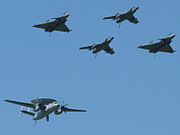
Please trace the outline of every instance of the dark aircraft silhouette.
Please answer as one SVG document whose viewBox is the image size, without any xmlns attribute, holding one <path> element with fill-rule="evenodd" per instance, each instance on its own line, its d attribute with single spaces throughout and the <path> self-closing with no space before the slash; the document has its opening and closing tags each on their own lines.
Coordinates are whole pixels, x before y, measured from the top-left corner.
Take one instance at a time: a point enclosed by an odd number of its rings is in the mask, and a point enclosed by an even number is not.
<svg viewBox="0 0 180 135">
<path fill-rule="evenodd" d="M 45 32 L 61 31 L 65 32 L 69 32 L 72 31 L 65 25 L 65 21 L 66 22 L 68 17 L 69 17 L 70 14 L 65 14 L 61 16 L 56 18 L 52 18 L 52 19 L 56 19 L 54 21 L 41 24 L 33 25 L 33 27 L 45 29 Z"/>
<path fill-rule="evenodd" d="M 167 37 L 163 38 L 161 38 L 159 42 L 153 43 L 147 45 L 139 46 L 138 48 L 146 49 L 149 50 L 149 53 L 153 53 L 162 52 L 172 53 L 176 51 L 175 50 L 174 51 L 170 45 L 171 41 L 172 43 L 172 39 L 176 36 L 174 35 L 169 34 Z"/>
<path fill-rule="evenodd" d="M 116 20 L 116 23 L 120 23 L 126 20 L 130 21 L 132 23 L 137 24 L 139 22 L 137 18 L 135 18 L 133 14 L 140 8 L 138 7 L 134 7 L 132 8 L 128 11 L 127 12 L 122 14 L 118 13 L 116 15 L 107 17 L 104 17 L 103 20 L 107 19 L 111 19 Z"/>
<path fill-rule="evenodd" d="M 92 49 L 92 53 L 95 54 L 101 51 L 102 50 L 104 50 L 106 53 L 113 54 L 115 53 L 113 49 L 109 46 L 110 42 L 115 38 L 113 37 L 109 37 L 111 38 L 106 38 L 105 41 L 101 42 L 103 43 L 98 44 L 94 44 L 90 46 L 82 47 L 79 49 L 87 49 L 91 51 Z"/>
</svg>

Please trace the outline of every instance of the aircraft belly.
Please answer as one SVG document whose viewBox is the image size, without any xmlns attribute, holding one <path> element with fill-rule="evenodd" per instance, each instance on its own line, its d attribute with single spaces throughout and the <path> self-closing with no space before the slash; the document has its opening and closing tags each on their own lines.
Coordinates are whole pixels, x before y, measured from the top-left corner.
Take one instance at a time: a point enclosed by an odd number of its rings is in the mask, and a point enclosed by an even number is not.
<svg viewBox="0 0 180 135">
<path fill-rule="evenodd" d="M 34 120 L 38 120 L 43 118 L 47 116 L 53 112 L 58 108 L 54 107 L 53 108 L 47 109 L 48 110 L 38 112 L 36 116 L 35 115 Z"/>
</svg>

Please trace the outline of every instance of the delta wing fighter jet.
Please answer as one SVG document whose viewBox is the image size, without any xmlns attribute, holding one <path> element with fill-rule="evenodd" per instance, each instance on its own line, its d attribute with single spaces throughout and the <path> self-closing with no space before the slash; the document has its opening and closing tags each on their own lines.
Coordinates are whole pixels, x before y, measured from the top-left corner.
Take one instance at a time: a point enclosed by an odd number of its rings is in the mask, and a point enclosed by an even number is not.
<svg viewBox="0 0 180 135">
<path fill-rule="evenodd" d="M 132 8 L 128 11 L 127 12 L 122 14 L 118 13 L 116 15 L 107 17 L 104 17 L 103 20 L 107 19 L 111 19 L 116 20 L 116 23 L 120 23 L 126 20 L 130 21 L 132 23 L 137 24 L 139 22 L 137 18 L 135 18 L 133 14 L 140 8 L 138 7 L 134 7 Z"/>
<path fill-rule="evenodd" d="M 95 54 L 101 51 L 102 50 L 103 50 L 107 53 L 111 54 L 111 55 L 115 53 L 113 49 L 109 46 L 110 42 L 115 38 L 113 37 L 109 37 L 111 38 L 106 38 L 105 41 L 101 42 L 103 43 L 98 44 L 94 44 L 90 46 L 82 47 L 79 49 L 87 49 L 91 51 L 92 49 L 92 53 Z"/>
<path fill-rule="evenodd" d="M 86 112 L 86 110 L 84 110 L 70 109 L 66 107 L 67 105 L 68 104 L 62 105 L 60 105 L 55 99 L 47 98 L 39 98 L 31 100 L 31 103 L 27 103 L 14 101 L 10 100 L 5 100 L 5 102 L 7 102 L 23 106 L 30 108 L 32 108 L 33 112 L 28 111 L 21 109 L 21 116 L 22 114 L 22 113 L 27 114 L 33 116 L 33 120 L 37 121 L 38 120 L 42 119 L 42 118 L 46 117 L 46 120 L 49 121 L 49 115 L 54 112 L 54 114 L 59 115 L 63 113 L 63 112 L 67 113 L 65 112 Z"/>
<path fill-rule="evenodd" d="M 40 28 L 44 29 L 46 33 L 47 32 L 60 31 L 66 32 L 70 32 L 71 31 L 65 24 L 67 20 L 67 18 L 68 18 L 70 14 L 65 14 L 61 16 L 56 18 L 51 18 L 56 20 L 49 22 L 48 22 L 41 24 L 33 25 L 33 27 Z"/>
<path fill-rule="evenodd" d="M 176 36 L 175 35 L 169 34 L 167 37 L 163 38 L 161 38 L 159 42 L 153 43 L 151 43 L 147 45 L 139 46 L 138 48 L 146 49 L 149 50 L 149 53 L 153 53 L 162 52 L 172 53 L 176 51 L 175 50 L 174 51 L 170 45 L 171 41 L 172 43 L 172 39 Z"/>
</svg>

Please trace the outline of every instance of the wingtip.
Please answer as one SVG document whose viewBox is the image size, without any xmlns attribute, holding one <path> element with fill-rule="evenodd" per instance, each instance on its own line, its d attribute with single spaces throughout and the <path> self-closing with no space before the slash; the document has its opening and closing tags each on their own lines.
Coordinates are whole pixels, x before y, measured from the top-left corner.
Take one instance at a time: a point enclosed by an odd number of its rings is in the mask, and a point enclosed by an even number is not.
<svg viewBox="0 0 180 135">
<path fill-rule="evenodd" d="M 9 100 L 4 100 L 4 102 L 12 102 Z"/>
</svg>

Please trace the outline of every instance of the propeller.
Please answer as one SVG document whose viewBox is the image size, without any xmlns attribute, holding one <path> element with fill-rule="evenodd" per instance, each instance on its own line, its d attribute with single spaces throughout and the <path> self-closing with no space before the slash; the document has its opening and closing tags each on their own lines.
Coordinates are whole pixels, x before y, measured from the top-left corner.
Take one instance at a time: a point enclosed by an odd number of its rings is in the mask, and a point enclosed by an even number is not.
<svg viewBox="0 0 180 135">
<path fill-rule="evenodd" d="M 21 106 L 20 113 L 19 117 L 21 118 L 22 116 L 22 112 L 24 108 L 24 106 Z"/>
<path fill-rule="evenodd" d="M 60 104 L 60 108 L 63 110 L 61 111 L 66 113 L 66 106 L 69 104 L 64 104 L 64 99 L 61 104 L 61 102 L 59 102 Z"/>
</svg>

